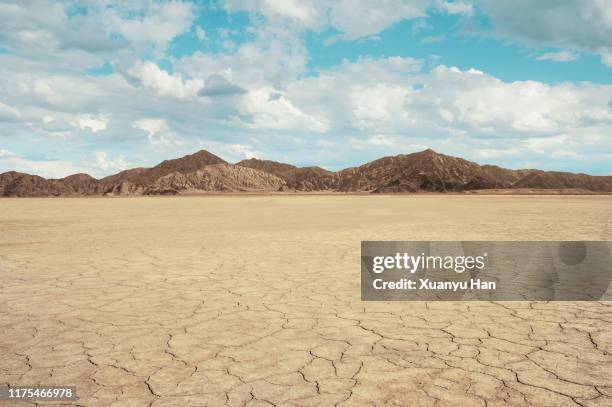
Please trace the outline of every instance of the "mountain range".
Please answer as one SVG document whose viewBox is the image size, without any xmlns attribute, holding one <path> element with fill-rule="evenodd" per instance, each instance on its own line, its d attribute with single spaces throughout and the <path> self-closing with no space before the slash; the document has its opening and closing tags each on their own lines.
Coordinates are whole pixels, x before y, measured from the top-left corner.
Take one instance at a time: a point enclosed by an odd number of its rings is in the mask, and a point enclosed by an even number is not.
<svg viewBox="0 0 612 407">
<path fill-rule="evenodd" d="M 359 166 L 334 172 L 318 167 L 298 167 L 288 164 L 253 158 L 232 164 L 205 150 L 176 159 L 166 160 L 151 168 L 132 168 L 98 180 L 87 174 L 76 174 L 60 179 L 46 179 L 39 176 L 12 171 L 0 174 L 0 196 L 12 197 L 111 195 L 172 195 L 199 192 L 334 192 L 359 193 L 447 192 L 490 190 L 513 192 L 527 190 L 538 190 L 571 191 L 575 193 L 612 193 L 612 176 L 593 176 L 585 174 L 536 170 L 537 169 L 513 170 L 491 165 L 482 165 L 456 157 L 445 155 L 428 149 L 417 153 L 385 157 Z"/>
</svg>

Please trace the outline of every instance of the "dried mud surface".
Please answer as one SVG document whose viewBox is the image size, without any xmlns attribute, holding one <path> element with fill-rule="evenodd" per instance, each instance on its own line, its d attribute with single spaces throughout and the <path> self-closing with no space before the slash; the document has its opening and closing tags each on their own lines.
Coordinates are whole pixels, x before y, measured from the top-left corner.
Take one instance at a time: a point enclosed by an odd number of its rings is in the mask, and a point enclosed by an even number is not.
<svg viewBox="0 0 612 407">
<path fill-rule="evenodd" d="M 598 196 L 290 196 L 51 199 L 0 199 L 0 385 L 76 385 L 80 406 L 454 406 L 612 406 L 612 302 L 442 302 L 366 303 L 359 300 L 359 240 L 547 240 L 612 239 L 612 197 Z"/>
</svg>

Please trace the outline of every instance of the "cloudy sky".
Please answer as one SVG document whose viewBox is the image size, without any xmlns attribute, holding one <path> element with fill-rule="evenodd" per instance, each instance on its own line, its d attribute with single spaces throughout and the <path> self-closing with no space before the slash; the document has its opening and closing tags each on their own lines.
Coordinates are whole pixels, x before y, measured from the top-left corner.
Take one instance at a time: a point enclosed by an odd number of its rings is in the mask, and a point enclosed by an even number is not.
<svg viewBox="0 0 612 407">
<path fill-rule="evenodd" d="M 517 0 L 513 1 L 479 0 L 325 0 L 131 1 L 93 0 L 86 1 L 0 0 L 0 171 L 16 170 L 55 178 L 82 171 L 100 177 L 129 167 L 154 165 L 160 161 L 206 149 L 231 162 L 251 157 L 338 169 L 388 155 L 413 152 L 428 148 L 477 161 L 515 168 L 537 168 L 612 174 L 612 10 L 609 0 Z"/>
</svg>

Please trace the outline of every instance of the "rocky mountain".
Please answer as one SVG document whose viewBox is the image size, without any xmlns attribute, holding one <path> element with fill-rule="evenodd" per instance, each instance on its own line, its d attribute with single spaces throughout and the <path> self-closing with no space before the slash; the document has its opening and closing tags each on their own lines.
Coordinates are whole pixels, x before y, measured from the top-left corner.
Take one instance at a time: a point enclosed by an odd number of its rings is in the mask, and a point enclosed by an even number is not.
<svg viewBox="0 0 612 407">
<path fill-rule="evenodd" d="M 266 172 L 271 173 L 279 177 L 284 179 L 293 171 L 297 169 L 297 167 L 292 165 L 269 160 L 262 160 L 255 158 L 251 158 L 249 159 L 243 160 L 237 163 L 237 165 L 254 169 L 260 170 Z"/>
<path fill-rule="evenodd" d="M 206 191 L 229 192 L 268 191 L 279 191 L 287 185 L 284 180 L 270 173 L 245 167 L 224 163 L 208 165 L 196 171 L 186 173 L 174 172 L 159 178 L 144 190 L 144 194 L 150 195 L 167 194 L 177 194 L 183 191 Z"/>
<path fill-rule="evenodd" d="M 349 168 L 341 171 L 338 189 L 342 191 L 398 192 L 413 192 L 424 191 L 437 192 L 508 188 L 512 188 L 513 183 L 521 179 L 522 175 L 515 171 L 493 166 L 481 166 L 475 163 L 459 158 L 440 154 L 430 149 L 417 153 L 382 158 L 355 168 Z"/>
<path fill-rule="evenodd" d="M 126 170 L 114 175 L 100 179 L 96 192 L 104 194 L 141 194 L 158 179 L 165 176 L 173 173 L 188 174 L 196 171 L 208 165 L 219 164 L 225 164 L 226 162 L 217 156 L 205 150 L 200 150 L 194 154 L 185 156 L 177 159 L 166 160 L 154 167 L 150 168 L 138 168 Z"/>
<path fill-rule="evenodd" d="M 45 196 L 89 195 L 95 193 L 99 181 L 92 177 L 86 174 L 76 174 L 60 179 L 46 179 L 39 176 L 27 174 L 12 171 L 0 174 L 0 196 L 34 197 Z"/>
<path fill-rule="evenodd" d="M 598 176 L 561 172 L 548 172 L 534 169 L 512 170 L 490 165 L 481 165 L 459 158 L 437 153 L 429 149 L 416 153 L 382 158 L 363 165 L 334 172 L 318 167 L 300 167 L 268 160 L 250 159 L 231 164 L 211 153 L 203 150 L 177 159 L 167 160 L 151 168 L 133 168 L 98 180 L 86 174 L 77 174 L 59 179 L 49 179 L 13 171 L 0 174 L 0 196 L 30 197 L 41 196 L 130 195 L 150 195 L 177 194 L 193 192 L 243 192 L 298 191 L 302 192 L 321 191 L 386 193 L 431 191 L 438 192 L 485 190 L 571 190 L 575 192 L 603 192 L 612 193 L 612 176 Z"/>
<path fill-rule="evenodd" d="M 251 159 L 240 161 L 237 165 L 267 172 L 276 175 L 286 182 L 286 189 L 300 191 L 327 191 L 337 189 L 338 183 L 338 174 L 316 166 L 299 168 L 292 165 L 266 160 L 260 160 L 252 157 Z"/>
<path fill-rule="evenodd" d="M 343 191 L 399 192 L 435 191 L 454 191 L 468 189 L 479 189 L 501 187 L 495 178 L 487 173 L 478 165 L 462 159 L 438 154 L 431 150 L 426 150 L 418 153 L 382 158 L 363 165 L 359 167 L 346 169 L 340 172 L 340 180 L 339 189 Z"/>
<path fill-rule="evenodd" d="M 608 176 L 592 176 L 585 174 L 581 174 L 561 172 L 547 172 L 539 170 L 533 170 L 525 176 L 516 181 L 512 186 L 514 188 L 549 189 L 582 189 L 592 191 L 612 191 L 612 177 Z"/>
<path fill-rule="evenodd" d="M 430 149 L 416 153 L 382 158 L 358 167 L 346 169 L 339 172 L 339 191 L 399 192 L 416 192 L 421 191 L 442 192 L 503 189 L 546 189 L 603 192 L 612 192 L 612 176 L 594 176 L 563 172 L 548 172 L 530 169 L 512 170 L 490 165 L 481 165 L 459 158 L 437 153 Z"/>
</svg>

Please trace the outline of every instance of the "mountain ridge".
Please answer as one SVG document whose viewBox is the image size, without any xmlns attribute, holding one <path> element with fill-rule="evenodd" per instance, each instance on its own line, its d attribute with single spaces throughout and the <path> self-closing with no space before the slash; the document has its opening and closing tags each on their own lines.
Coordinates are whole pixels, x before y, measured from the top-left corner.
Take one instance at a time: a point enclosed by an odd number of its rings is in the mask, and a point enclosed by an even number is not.
<svg viewBox="0 0 612 407">
<path fill-rule="evenodd" d="M 335 172 L 315 166 L 301 167 L 279 162 L 252 158 L 232 164 L 205 150 L 178 158 L 166 160 L 151 168 L 137 167 L 98 179 L 84 173 L 74 174 L 60 179 L 48 179 L 35 175 L 11 171 L 0 174 L 0 196 L 7 197 L 116 195 L 162 195 L 195 192 L 266 192 L 286 191 L 309 192 L 380 193 L 433 192 L 459 192 L 485 190 L 516 190 L 520 189 L 567 190 L 608 193 L 612 192 L 612 176 L 596 176 L 580 173 L 526 169 L 514 170 L 488 164 L 482 165 L 461 158 L 438 153 L 429 149 L 420 152 L 383 157 L 355 167 L 351 167 Z"/>
</svg>

